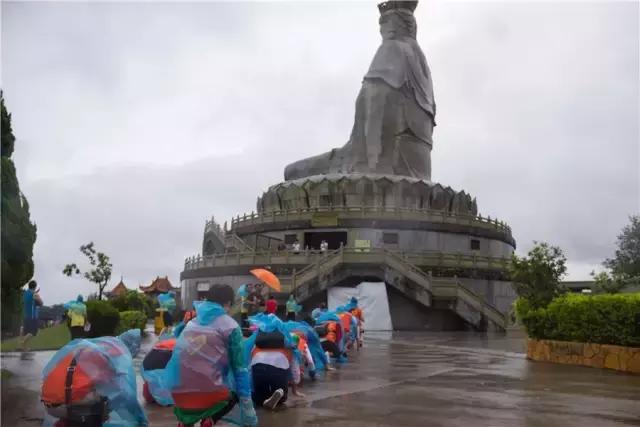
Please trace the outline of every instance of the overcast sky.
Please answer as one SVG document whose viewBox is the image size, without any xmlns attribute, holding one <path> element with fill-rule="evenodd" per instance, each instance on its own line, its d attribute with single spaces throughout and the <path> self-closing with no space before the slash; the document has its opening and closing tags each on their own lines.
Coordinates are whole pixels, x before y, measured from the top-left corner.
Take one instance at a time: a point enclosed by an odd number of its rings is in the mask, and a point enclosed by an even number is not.
<svg viewBox="0 0 640 427">
<path fill-rule="evenodd" d="M 17 140 L 15 156 L 20 183 L 39 231 L 35 249 L 35 275 L 48 305 L 96 290 L 83 279 L 69 279 L 60 274 L 65 263 L 81 260 L 79 246 L 89 241 L 112 257 L 115 284 L 122 274 L 129 288 L 145 284 L 158 275 L 167 275 L 177 286 L 184 258 L 200 251 L 205 220 L 213 214 L 222 220 L 253 209 L 257 195 L 280 180 L 286 163 L 344 144 L 353 125 L 354 104 L 362 78 L 380 41 L 375 2 L 177 3 L 52 3 L 2 2 L 2 86 Z M 613 254 L 615 238 L 630 214 L 639 212 L 639 23 L 638 2 L 504 2 L 422 1 L 417 10 L 418 38 L 432 70 L 438 114 L 433 157 L 433 180 L 476 195 L 481 214 L 506 220 L 514 230 L 519 253 L 525 253 L 536 239 L 562 246 L 569 260 L 569 279 L 586 279 L 604 258 Z"/>
</svg>

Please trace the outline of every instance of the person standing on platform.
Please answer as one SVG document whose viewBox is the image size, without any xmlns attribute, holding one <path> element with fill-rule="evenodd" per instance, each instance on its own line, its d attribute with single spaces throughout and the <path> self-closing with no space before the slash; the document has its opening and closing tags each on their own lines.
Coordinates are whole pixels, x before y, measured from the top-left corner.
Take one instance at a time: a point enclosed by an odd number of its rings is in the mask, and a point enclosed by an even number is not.
<svg viewBox="0 0 640 427">
<path fill-rule="evenodd" d="M 328 244 L 329 243 L 325 240 L 322 240 L 320 245 L 320 249 L 323 253 L 327 251 L 329 247 Z"/>
<path fill-rule="evenodd" d="M 23 352 L 28 352 L 29 348 L 28 344 L 32 337 L 38 334 L 38 307 L 43 305 L 42 299 L 39 295 L 39 290 L 37 289 L 37 283 L 35 280 L 31 280 L 28 285 L 28 289 L 23 292 L 23 298 L 24 316 L 21 347 Z"/>
<path fill-rule="evenodd" d="M 296 319 L 296 313 L 298 310 L 298 304 L 293 294 L 290 294 L 289 298 L 286 303 L 286 320 L 289 321 L 295 321 Z"/>
</svg>

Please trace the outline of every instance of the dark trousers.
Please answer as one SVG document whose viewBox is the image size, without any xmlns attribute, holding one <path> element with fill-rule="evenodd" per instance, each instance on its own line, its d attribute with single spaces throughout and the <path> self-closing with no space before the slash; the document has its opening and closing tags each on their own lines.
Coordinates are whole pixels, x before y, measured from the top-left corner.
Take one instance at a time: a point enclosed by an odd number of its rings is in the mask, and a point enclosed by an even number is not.
<svg viewBox="0 0 640 427">
<path fill-rule="evenodd" d="M 296 319 L 296 313 L 294 312 L 287 312 L 286 320 L 289 321 L 295 321 Z"/>
<path fill-rule="evenodd" d="M 277 389 L 281 389 L 284 391 L 284 395 L 280 402 L 282 403 L 287 400 L 288 390 L 288 380 L 289 374 L 288 370 L 279 368 L 266 364 L 258 363 L 252 367 L 253 391 L 252 397 L 255 405 L 258 406 L 262 406 L 264 401 L 270 397 Z"/>
<path fill-rule="evenodd" d="M 85 334 L 84 327 L 82 326 L 74 326 L 69 328 L 70 329 L 71 339 L 83 338 Z"/>
<path fill-rule="evenodd" d="M 331 341 L 327 340 L 321 342 L 321 344 L 324 351 L 330 353 L 332 357 L 336 358 L 340 356 L 340 352 L 339 348 L 337 344 Z"/>
<path fill-rule="evenodd" d="M 240 318 L 241 318 L 241 322 L 240 326 L 243 328 L 247 328 L 251 325 L 249 325 L 248 317 L 249 317 L 247 312 L 243 312 L 245 313 L 241 313 Z"/>
</svg>

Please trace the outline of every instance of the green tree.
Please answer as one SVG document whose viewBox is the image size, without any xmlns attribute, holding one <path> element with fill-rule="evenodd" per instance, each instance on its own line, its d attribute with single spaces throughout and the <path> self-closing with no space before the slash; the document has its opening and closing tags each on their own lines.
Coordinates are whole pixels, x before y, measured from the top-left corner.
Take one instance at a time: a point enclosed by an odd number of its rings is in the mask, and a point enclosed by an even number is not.
<svg viewBox="0 0 640 427">
<path fill-rule="evenodd" d="M 594 290 L 598 293 L 616 293 L 620 292 L 626 288 L 634 286 L 640 286 L 640 215 L 630 216 L 630 224 L 624 227 L 621 233 L 617 238 L 617 248 L 613 258 L 604 260 L 603 265 L 607 270 L 599 273 L 592 272 L 591 274 L 595 281 Z"/>
<path fill-rule="evenodd" d="M 21 292 L 22 286 L 33 277 L 34 268 L 33 259 L 33 248 L 36 238 L 36 226 L 31 222 L 29 206 L 26 198 L 20 190 L 15 167 L 11 157 L 14 151 L 15 141 L 11 124 L 11 116 L 6 109 L 3 96 L 0 91 L 1 139 L 1 226 L 1 286 L 2 326 L 3 330 L 14 330 L 19 322 L 22 307 Z"/>
<path fill-rule="evenodd" d="M 94 243 L 92 242 L 80 247 L 80 251 L 87 257 L 91 268 L 83 273 L 75 263 L 67 264 L 63 270 L 63 274 L 70 276 L 82 274 L 86 279 L 98 285 L 98 294 L 97 299 L 101 301 L 104 289 L 110 281 L 112 272 L 112 265 L 108 256 L 101 252 L 97 252 L 94 247 Z"/>
<path fill-rule="evenodd" d="M 625 274 L 615 273 L 609 273 L 608 271 L 604 271 L 597 274 L 593 271 L 591 274 L 594 280 L 594 291 L 597 293 L 602 293 L 613 294 L 618 293 L 629 287 L 636 286 L 640 286 L 640 276 L 633 277 Z"/>
<path fill-rule="evenodd" d="M 640 215 L 630 216 L 630 224 L 624 227 L 621 233 L 617 238 L 617 247 L 613 259 L 606 259 L 603 264 L 607 268 L 611 270 L 612 274 L 623 275 L 629 277 L 640 277 Z"/>
<path fill-rule="evenodd" d="M 510 272 L 518 296 L 527 300 L 532 309 L 547 306 L 553 298 L 565 292 L 561 281 L 566 272 L 566 258 L 560 248 L 545 243 L 534 242 L 534 246 L 525 257 L 520 257 L 513 253 Z"/>
</svg>

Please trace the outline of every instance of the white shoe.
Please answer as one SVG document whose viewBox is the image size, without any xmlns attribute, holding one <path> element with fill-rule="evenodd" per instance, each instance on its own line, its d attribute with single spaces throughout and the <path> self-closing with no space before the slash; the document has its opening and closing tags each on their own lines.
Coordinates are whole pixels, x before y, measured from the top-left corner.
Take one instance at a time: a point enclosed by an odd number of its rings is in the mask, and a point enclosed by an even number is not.
<svg viewBox="0 0 640 427">
<path fill-rule="evenodd" d="M 267 399 L 263 402 L 263 406 L 271 410 L 274 410 L 284 395 L 284 393 L 283 389 L 277 389 L 272 395 L 272 396 Z"/>
</svg>

